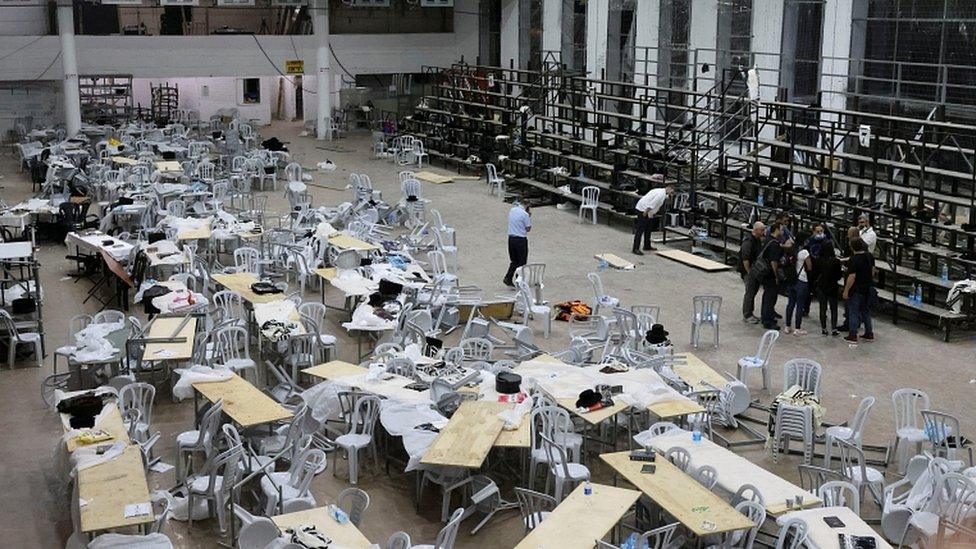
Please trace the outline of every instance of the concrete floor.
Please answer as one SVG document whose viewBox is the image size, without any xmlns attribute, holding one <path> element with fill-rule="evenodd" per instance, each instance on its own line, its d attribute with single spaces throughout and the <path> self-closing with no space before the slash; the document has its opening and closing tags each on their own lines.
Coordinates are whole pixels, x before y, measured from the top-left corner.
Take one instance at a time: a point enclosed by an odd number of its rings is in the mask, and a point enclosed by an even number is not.
<svg viewBox="0 0 976 549">
<path fill-rule="evenodd" d="M 552 302 L 593 297 L 585 274 L 596 269 L 595 253 L 612 252 L 637 263 L 637 270 L 603 273 L 604 289 L 625 304 L 658 304 L 677 351 L 689 351 L 688 334 L 692 295 L 707 293 L 720 294 L 725 300 L 720 349 L 702 348 L 697 354 L 718 371 L 734 371 L 738 357 L 753 353 L 762 329 L 740 322 L 741 282 L 734 272 L 709 274 L 654 255 L 639 258 L 629 254 L 631 239 L 630 227 L 578 224 L 575 212 L 548 207 L 533 210 L 533 230 L 530 236 L 530 261 L 546 263 L 545 297 Z M 821 338 L 816 321 L 807 326 L 813 333 L 802 337 L 783 335 L 774 352 L 773 388 L 782 387 L 781 364 L 792 357 L 809 357 L 824 365 L 823 393 L 828 422 L 848 420 L 863 396 L 874 395 L 878 400 L 866 427 L 865 444 L 888 444 L 892 430 L 891 391 L 903 387 L 915 387 L 930 393 L 935 408 L 956 414 L 962 422 L 963 432 L 972 436 L 975 421 L 973 339 L 968 336 L 943 344 L 935 331 L 902 323 L 896 327 L 883 317 L 876 321 L 877 341 L 851 350 L 840 338 Z M 43 406 L 39 391 L 40 381 L 52 371 L 50 353 L 42 368 L 33 368 L 31 358 L 0 372 L 0 424 L 5 440 L 0 445 L 0 509 L 0 537 L 6 547 L 60 548 L 71 531 L 67 491 L 54 474 L 54 457 L 61 430 L 55 413 Z M 509 206 L 488 192 L 480 180 L 441 185 L 424 184 L 424 195 L 458 233 L 461 281 L 483 287 L 485 297 L 508 293 L 500 281 L 507 266 L 506 216 Z M 336 172 L 315 175 L 314 204 L 337 204 L 351 196 L 344 188 L 350 172 L 367 173 L 389 201 L 399 200 L 398 167 L 369 154 L 369 134 L 359 133 L 330 144 L 296 136 L 301 128 L 296 124 L 277 123 L 262 130 L 264 136 L 275 135 L 290 143 L 293 159 L 308 167 L 328 158 L 338 165 Z M 370 540 L 383 546 L 391 533 L 405 529 L 416 543 L 432 543 L 439 529 L 439 496 L 429 491 L 417 513 L 412 498 L 413 476 L 392 471 L 391 476 L 368 467 L 358 485 L 370 494 L 372 503 L 365 516 L 363 530 Z M 40 250 L 48 351 L 67 343 L 67 319 L 76 314 L 97 312 L 96 303 L 80 304 L 90 283 L 61 279 L 74 268 L 62 245 L 47 243 Z M 515 510 L 500 515 L 474 538 L 467 534 L 475 523 L 467 520 L 458 539 L 458 547 L 513 547 L 523 534 Z M 172 464 L 174 435 L 192 427 L 191 404 L 177 403 L 158 398 L 152 423 L 164 434 L 157 452 Z M 15 161 L 7 154 L 0 156 L 0 197 L 12 204 L 32 194 L 25 174 L 18 174 Z M 200 522 L 191 530 L 172 520 L 168 532 L 177 547 L 215 547 L 216 523 Z M 328 503 L 346 486 L 344 461 L 339 462 L 339 478 L 329 472 L 316 478 L 312 490 L 321 504 Z M 797 456 L 782 457 L 777 464 L 757 447 L 742 452 L 757 463 L 796 482 Z M 555 350 L 567 345 L 568 324 L 555 322 L 552 337 L 544 341 L 540 329 L 536 336 L 544 348 Z M 332 317 L 332 332 L 340 336 L 341 358 L 353 361 L 355 345 Z M 171 474 L 150 476 L 150 488 L 173 486 Z M 272 192 L 269 210 L 280 212 L 287 206 L 279 193 Z M 611 477 L 590 458 L 596 481 L 608 482 Z M 759 392 L 759 398 L 768 403 L 772 394 Z M 748 384 L 758 391 L 758 374 Z M 871 504 L 864 515 L 878 515 Z M 310 289 L 308 299 L 318 298 Z"/>
</svg>

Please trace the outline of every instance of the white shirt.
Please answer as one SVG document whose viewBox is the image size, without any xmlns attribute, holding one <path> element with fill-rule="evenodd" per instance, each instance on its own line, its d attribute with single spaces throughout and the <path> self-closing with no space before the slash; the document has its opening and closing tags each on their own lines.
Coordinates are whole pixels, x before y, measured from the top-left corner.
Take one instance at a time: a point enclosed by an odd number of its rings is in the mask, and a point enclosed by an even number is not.
<svg viewBox="0 0 976 549">
<path fill-rule="evenodd" d="M 808 274 L 804 266 L 806 259 L 810 256 L 810 252 L 805 249 L 801 249 L 797 256 L 796 263 L 796 268 L 799 281 L 808 282 Z"/>
<path fill-rule="evenodd" d="M 869 227 L 860 231 L 860 238 L 864 241 L 867 246 L 869 252 L 873 255 L 875 251 L 877 240 L 877 236 L 873 228 Z"/>
<path fill-rule="evenodd" d="M 652 216 L 657 213 L 663 205 L 667 197 L 667 193 L 665 188 L 657 188 L 651 190 L 636 203 L 636 210 L 642 214 L 649 211 Z"/>
</svg>

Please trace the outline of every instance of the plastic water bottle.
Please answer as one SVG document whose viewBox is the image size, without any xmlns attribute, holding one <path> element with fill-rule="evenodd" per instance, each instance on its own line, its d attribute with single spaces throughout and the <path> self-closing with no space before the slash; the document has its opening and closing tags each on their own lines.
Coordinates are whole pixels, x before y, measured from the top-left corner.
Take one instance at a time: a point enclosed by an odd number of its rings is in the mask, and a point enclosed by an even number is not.
<svg viewBox="0 0 976 549">
<path fill-rule="evenodd" d="M 913 283 L 913 285 L 910 292 L 908 296 L 908 299 L 909 303 L 915 303 L 917 298 L 916 289 L 915 285 Z"/>
<path fill-rule="evenodd" d="M 920 283 L 919 282 L 916 286 L 916 303 L 918 304 L 922 304 L 923 300 L 923 293 L 922 288 Z"/>
<path fill-rule="evenodd" d="M 944 283 L 949 281 L 949 270 L 947 262 L 943 262 L 941 268 L 941 279 Z"/>
<path fill-rule="evenodd" d="M 758 195 L 757 198 L 757 203 L 760 207 L 764 205 L 764 191 L 760 190 Z"/>
<path fill-rule="evenodd" d="M 592 498 L 593 490 L 592 486 L 589 481 L 586 481 L 584 485 L 584 490 L 583 492 L 585 497 L 586 505 L 588 506 L 592 506 Z"/>
<path fill-rule="evenodd" d="M 583 167 L 581 166 L 579 169 L 579 176 L 578 174 L 579 179 L 585 179 L 585 176 Z"/>
<path fill-rule="evenodd" d="M 349 517 L 347 513 L 336 505 L 333 504 L 329 506 L 329 513 L 332 518 L 339 524 L 344 524 L 349 521 Z"/>
<path fill-rule="evenodd" d="M 598 269 L 601 273 L 602 272 L 606 271 L 608 267 L 608 262 L 604 259 L 600 259 L 598 265 Z"/>
<path fill-rule="evenodd" d="M 702 439 L 702 434 L 700 426 L 700 421 L 696 420 L 693 426 L 692 437 L 693 442 L 700 443 Z"/>
</svg>

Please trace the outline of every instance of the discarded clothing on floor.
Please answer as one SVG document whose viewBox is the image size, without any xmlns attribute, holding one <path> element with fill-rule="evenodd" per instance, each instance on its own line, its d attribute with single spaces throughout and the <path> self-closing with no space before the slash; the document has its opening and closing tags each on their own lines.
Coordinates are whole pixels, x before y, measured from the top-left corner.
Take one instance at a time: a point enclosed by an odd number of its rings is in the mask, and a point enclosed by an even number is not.
<svg viewBox="0 0 976 549">
<path fill-rule="evenodd" d="M 263 148 L 270 151 L 283 151 L 287 152 L 288 148 L 286 147 L 284 142 L 280 141 L 277 137 L 271 137 L 261 142 L 262 149 Z"/>
<path fill-rule="evenodd" d="M 578 320 L 588 320 L 588 316 L 592 313 L 592 309 L 585 302 L 578 300 L 574 300 L 559 303 L 555 305 L 557 312 L 555 320 L 570 322 L 574 317 Z"/>
</svg>

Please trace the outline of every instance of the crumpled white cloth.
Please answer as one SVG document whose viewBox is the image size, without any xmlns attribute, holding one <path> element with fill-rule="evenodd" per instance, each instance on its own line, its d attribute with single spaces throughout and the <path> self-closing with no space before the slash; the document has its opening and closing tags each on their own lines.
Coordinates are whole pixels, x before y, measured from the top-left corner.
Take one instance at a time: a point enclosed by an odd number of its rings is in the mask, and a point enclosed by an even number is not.
<svg viewBox="0 0 976 549">
<path fill-rule="evenodd" d="M 508 430 L 517 430 L 521 425 L 525 414 L 531 411 L 532 407 L 532 399 L 526 398 L 523 402 L 519 403 L 512 409 L 501 412 L 496 415 L 504 422 L 503 429 Z"/>
<path fill-rule="evenodd" d="M 167 216 L 162 220 L 161 224 L 175 229 L 179 232 L 199 229 L 207 223 L 207 219 L 201 218 L 185 218 L 173 216 Z"/>
<path fill-rule="evenodd" d="M 179 368 L 174 370 L 180 376 L 173 388 L 173 396 L 180 400 L 193 397 L 193 391 L 192 384 L 197 383 L 226 381 L 232 377 L 232 371 L 222 368 L 212 368 L 200 365 L 192 365 L 188 368 Z"/>
<path fill-rule="evenodd" d="M 334 228 L 330 223 L 324 221 L 319 223 L 316 227 L 315 234 L 316 237 L 326 239 L 340 232 Z"/>
<path fill-rule="evenodd" d="M 146 535 L 127 535 L 123 534 L 107 533 L 97 537 L 87 545 L 88 549 L 110 549 L 114 548 L 137 549 L 172 549 L 173 545 L 169 538 L 163 533 L 157 533 Z M 200 501 L 206 505 L 206 501 L 202 499 Z"/>
<path fill-rule="evenodd" d="M 319 162 L 315 165 L 319 170 L 328 171 L 333 171 L 336 169 L 336 165 L 330 160 L 325 160 L 327 161 Z"/>
<path fill-rule="evenodd" d="M 401 437 L 406 451 L 409 457 L 405 472 L 411 471 L 417 468 L 426 451 L 436 438 L 439 433 L 415 428 L 419 425 L 430 423 L 439 429 L 444 428 L 448 423 L 448 419 L 430 407 L 430 404 L 401 404 L 397 403 L 384 406 L 381 411 L 380 420 L 382 425 L 391 435 Z"/>
<path fill-rule="evenodd" d="M 170 504 L 170 518 L 179 521 L 189 521 L 189 513 L 188 498 L 183 496 L 181 489 L 180 495 L 176 495 L 167 493 Z M 196 498 L 194 503 L 193 514 L 194 520 L 201 520 L 209 518 L 210 514 L 206 498 Z"/>
<path fill-rule="evenodd" d="M 533 382 L 553 398 L 576 398 L 583 389 L 592 389 L 598 384 L 623 385 L 624 393 L 614 398 L 621 399 L 631 398 L 633 402 L 649 405 L 659 402 L 688 399 L 665 383 L 661 377 L 652 369 L 631 369 L 625 372 L 613 373 L 600 373 L 601 365 L 581 367 L 543 360 L 531 360 L 522 363 L 515 371 L 523 377 L 523 390 L 526 382 Z"/>
<path fill-rule="evenodd" d="M 119 323 L 108 323 L 92 324 L 75 334 L 76 348 L 72 355 L 73 359 L 79 362 L 95 362 L 108 359 L 120 351 L 104 336 L 123 328 L 123 323 Z"/>
<path fill-rule="evenodd" d="M 375 292 L 378 288 L 378 282 L 372 280 L 363 276 L 357 269 L 342 269 L 337 271 L 337 275 L 333 279 L 329 281 L 330 285 L 341 291 L 347 296 L 367 296 Z"/>
<path fill-rule="evenodd" d="M 209 302 L 206 297 L 202 294 L 185 290 L 175 290 L 152 299 L 152 305 L 161 311 L 161 313 L 169 313 L 206 306 Z M 188 297 L 192 293 L 193 299 L 193 304 L 188 303 Z"/>
<path fill-rule="evenodd" d="M 189 185 L 176 183 L 155 183 L 153 187 L 156 192 L 162 195 L 177 194 L 183 194 L 189 190 Z"/>
<path fill-rule="evenodd" d="M 339 389 L 335 382 L 327 380 L 308 388 L 299 395 L 309 408 L 314 419 L 321 422 L 336 416 L 341 409 L 338 395 Z"/>
<path fill-rule="evenodd" d="M 76 477 L 77 473 L 100 464 L 113 460 L 118 457 L 124 452 L 128 445 L 125 441 L 114 441 L 106 452 L 98 454 L 98 447 L 103 445 L 92 445 L 80 447 L 70 455 L 71 461 L 74 466 L 71 471 L 71 476 Z"/>
<path fill-rule="evenodd" d="M 376 315 L 372 306 L 367 303 L 361 303 L 353 312 L 351 322 L 345 322 L 341 325 L 348 330 L 365 329 L 393 329 L 396 325 L 395 321 L 383 319 Z"/>
</svg>

